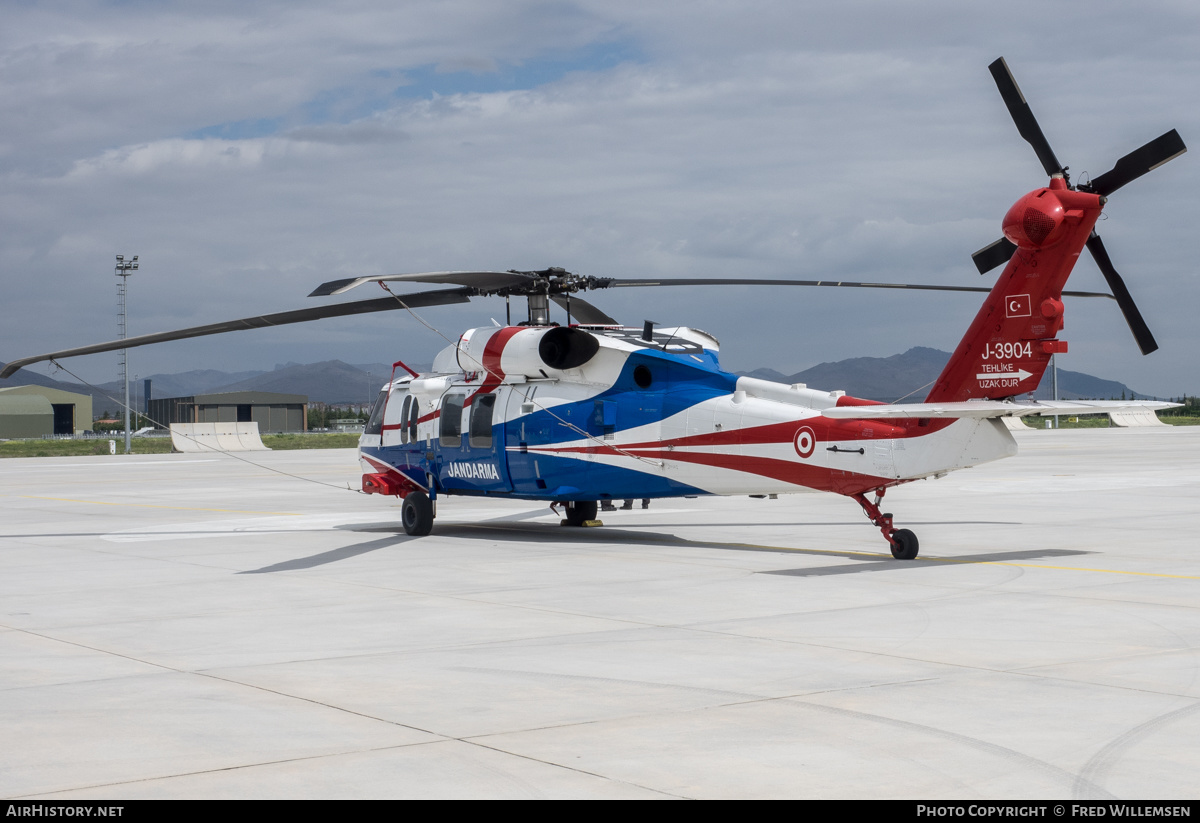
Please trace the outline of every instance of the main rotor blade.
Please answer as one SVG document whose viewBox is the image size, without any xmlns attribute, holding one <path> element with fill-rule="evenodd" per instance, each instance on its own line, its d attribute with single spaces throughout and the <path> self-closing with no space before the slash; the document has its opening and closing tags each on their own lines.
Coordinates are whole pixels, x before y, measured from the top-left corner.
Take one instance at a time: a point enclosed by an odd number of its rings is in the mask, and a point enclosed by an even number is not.
<svg viewBox="0 0 1200 823">
<path fill-rule="evenodd" d="M 550 295 L 550 299 L 565 310 L 581 324 L 588 325 L 620 326 L 620 323 L 592 304 L 576 296 L 560 295 Z"/>
<path fill-rule="evenodd" d="M 1060 174 L 1064 171 L 1048 142 L 1006 63 L 1003 56 L 989 65 L 989 69 L 999 89 L 1001 95 L 1021 135 L 1034 149 L 1048 176 Z"/>
<path fill-rule="evenodd" d="M 1107 196 L 1121 187 L 1186 152 L 1187 148 L 1177 130 L 1173 129 L 1119 159 L 1111 170 L 1095 178 L 1086 189 L 1102 196 Z"/>
<path fill-rule="evenodd" d="M 389 297 L 296 310 L 233 320 L 178 330 L 144 335 L 24 358 L 7 363 L 0 373 L 0 378 L 6 378 L 25 365 L 43 361 L 131 348 L 157 343 L 236 331 L 312 321 L 320 319 L 402 309 L 406 307 L 415 308 L 468 302 L 473 291 L 470 287 L 426 292 Z"/>
<path fill-rule="evenodd" d="M 524 285 L 535 279 L 529 274 L 520 272 L 480 271 L 450 271 L 402 274 L 393 274 L 340 279 L 323 283 L 312 292 L 309 297 L 336 295 L 368 282 L 405 281 L 450 284 L 474 287 L 482 291 L 492 291 L 509 286 Z"/>
<path fill-rule="evenodd" d="M 1017 249 L 1016 245 L 1003 236 L 1000 239 L 974 253 L 972 258 L 978 270 L 981 275 L 999 266 L 1007 263 Z"/>
<path fill-rule="evenodd" d="M 991 293 L 992 287 L 975 287 L 928 284 L 888 283 L 877 283 L 846 281 L 791 280 L 785 279 L 731 279 L 725 278 L 703 279 L 692 278 L 688 279 L 653 280 L 649 279 L 613 279 L 593 288 L 624 287 L 724 285 L 807 286 L 945 291 L 958 292 Z M 1101 292 L 1063 291 L 1061 295 L 1075 297 L 1092 297 L 1116 299 L 1113 295 Z"/>
<path fill-rule="evenodd" d="M 1121 277 L 1113 265 L 1099 236 L 1093 231 L 1086 243 L 1088 248 L 1105 278 L 1134 336 L 1143 355 L 1147 355 L 1158 349 L 1158 345 L 1133 300 Z"/>
</svg>

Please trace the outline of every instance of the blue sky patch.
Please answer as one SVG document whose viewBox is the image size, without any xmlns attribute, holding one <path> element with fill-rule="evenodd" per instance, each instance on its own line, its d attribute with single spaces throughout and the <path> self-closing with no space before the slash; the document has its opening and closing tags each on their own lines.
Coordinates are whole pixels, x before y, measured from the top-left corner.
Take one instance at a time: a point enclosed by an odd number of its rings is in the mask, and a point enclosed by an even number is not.
<svg viewBox="0 0 1200 823">
<path fill-rule="evenodd" d="M 189 139 L 217 139 L 230 140 L 249 139 L 277 134 L 285 120 L 281 117 L 248 119 L 210 126 L 187 133 L 183 136 Z"/>
<path fill-rule="evenodd" d="M 536 88 L 556 81 L 573 72 L 603 72 L 623 63 L 643 61 L 644 55 L 630 40 L 617 42 L 595 43 L 568 53 L 559 53 L 517 63 L 498 62 L 494 71 L 439 71 L 436 65 L 428 65 L 406 70 L 402 72 L 409 83 L 394 90 L 396 97 L 426 99 L 436 94 L 443 96 L 471 93 L 485 93 Z"/>
<path fill-rule="evenodd" d="M 261 138 L 301 126 L 353 122 L 390 107 L 398 100 L 428 99 L 435 96 L 533 89 L 554 82 L 573 72 L 604 72 L 624 63 L 644 61 L 644 55 L 631 40 L 594 43 L 569 52 L 556 52 L 519 63 L 495 62 L 492 69 L 439 70 L 438 65 L 430 64 L 411 68 L 378 70 L 359 86 L 342 86 L 324 90 L 285 116 L 253 118 L 212 125 L 186 133 L 184 138 L 235 140 Z M 487 61 L 480 60 L 480 66 L 488 65 Z"/>
</svg>

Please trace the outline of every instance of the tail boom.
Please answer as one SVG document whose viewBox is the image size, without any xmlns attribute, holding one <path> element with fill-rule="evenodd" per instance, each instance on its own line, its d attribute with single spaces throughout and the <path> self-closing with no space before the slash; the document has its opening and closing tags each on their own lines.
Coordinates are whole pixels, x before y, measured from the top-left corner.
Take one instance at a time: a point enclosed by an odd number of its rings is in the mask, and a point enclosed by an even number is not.
<svg viewBox="0 0 1200 823">
<path fill-rule="evenodd" d="M 927 397 L 926 403 L 954 402 L 972 399 L 1000 399 L 1035 391 L 1053 353 L 1066 352 L 1066 342 L 1056 339 L 1063 326 L 1062 291 L 1106 201 L 1099 195 L 1069 189 L 1061 176 L 1053 177 L 1049 186 L 1030 193 L 1014 204 L 1004 219 L 1004 235 L 1018 247 Z"/>
</svg>

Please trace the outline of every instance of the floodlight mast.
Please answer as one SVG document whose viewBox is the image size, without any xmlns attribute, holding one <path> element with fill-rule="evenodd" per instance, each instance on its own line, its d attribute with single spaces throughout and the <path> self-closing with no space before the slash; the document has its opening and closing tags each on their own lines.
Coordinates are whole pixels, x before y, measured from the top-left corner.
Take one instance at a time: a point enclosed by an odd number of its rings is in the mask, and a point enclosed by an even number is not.
<svg viewBox="0 0 1200 823">
<path fill-rule="evenodd" d="M 138 255 L 133 255 L 130 261 L 126 261 L 123 255 L 116 255 L 115 276 L 122 278 L 118 283 L 119 321 L 118 323 L 119 339 L 124 340 L 127 336 L 127 279 L 133 271 L 138 270 Z M 129 387 L 127 363 L 127 349 L 120 349 L 120 363 L 121 377 L 124 388 L 124 454 L 131 454 L 131 439 L 129 401 Z"/>
</svg>

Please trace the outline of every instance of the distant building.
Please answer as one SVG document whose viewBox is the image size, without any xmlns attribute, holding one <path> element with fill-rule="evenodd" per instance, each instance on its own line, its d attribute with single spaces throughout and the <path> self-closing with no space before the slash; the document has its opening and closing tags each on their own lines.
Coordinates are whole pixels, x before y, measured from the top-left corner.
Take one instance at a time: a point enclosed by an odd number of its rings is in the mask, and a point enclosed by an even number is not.
<svg viewBox="0 0 1200 823">
<path fill-rule="evenodd" d="M 0 438 L 33 438 L 52 435 L 76 435 L 92 428 L 92 400 L 91 396 L 35 385 L 0 388 Z"/>
<path fill-rule="evenodd" d="M 301 395 L 251 391 L 195 395 L 186 397 L 150 399 L 148 415 L 155 423 L 165 427 L 175 423 L 239 422 L 258 422 L 259 433 L 301 432 L 307 429 L 307 395 Z"/>
</svg>

